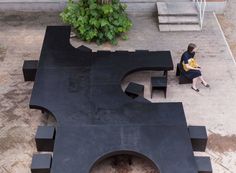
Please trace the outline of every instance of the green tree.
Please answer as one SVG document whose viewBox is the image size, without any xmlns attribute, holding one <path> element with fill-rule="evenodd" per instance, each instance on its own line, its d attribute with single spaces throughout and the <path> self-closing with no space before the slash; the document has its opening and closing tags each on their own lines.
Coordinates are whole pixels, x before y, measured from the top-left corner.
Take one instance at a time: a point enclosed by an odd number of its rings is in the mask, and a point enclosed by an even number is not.
<svg viewBox="0 0 236 173">
<path fill-rule="evenodd" d="M 73 28 L 77 36 L 83 40 L 88 41 L 95 41 L 99 44 L 109 41 L 113 44 L 117 44 L 117 37 L 122 36 L 123 39 L 127 39 L 126 32 L 131 28 L 132 24 L 125 11 L 127 7 L 125 4 L 121 4 L 119 0 L 81 0 L 75 3 L 73 0 L 69 0 L 68 5 L 60 15 L 62 19 L 65 23 L 70 24 Z"/>
</svg>

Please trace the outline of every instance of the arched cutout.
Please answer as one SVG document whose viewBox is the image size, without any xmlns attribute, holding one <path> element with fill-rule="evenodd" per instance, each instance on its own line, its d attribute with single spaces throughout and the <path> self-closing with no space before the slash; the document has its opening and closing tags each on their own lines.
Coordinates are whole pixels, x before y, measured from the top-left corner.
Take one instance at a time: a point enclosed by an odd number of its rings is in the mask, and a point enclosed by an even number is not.
<svg viewBox="0 0 236 173">
<path fill-rule="evenodd" d="M 131 71 L 129 71 L 123 75 L 120 81 L 121 88 L 125 95 L 126 95 L 130 98 L 134 99 L 135 101 L 142 102 L 151 102 L 145 98 L 149 97 L 148 96 L 147 90 L 144 90 L 145 86 L 147 87 L 146 84 L 148 84 L 150 79 L 150 71 L 148 70 L 139 69 L 135 69 Z M 134 98 L 132 95 L 132 91 L 134 91 Z M 131 92 L 131 94 L 128 93 Z"/>
<path fill-rule="evenodd" d="M 46 108 L 42 106 L 34 105 L 30 105 L 30 109 L 35 109 L 40 110 L 40 111 L 49 113 L 55 120 L 56 124 L 57 123 L 57 119 L 56 116 L 51 112 L 53 111 L 51 111 Z"/>
<path fill-rule="evenodd" d="M 151 172 L 156 173 L 161 173 L 159 167 L 150 159 L 144 155 L 140 153 L 132 151 L 128 151 L 122 150 L 124 151 L 116 151 L 109 153 L 106 154 L 99 158 L 95 161 L 90 169 L 89 173 L 95 173 L 97 172 L 96 168 L 97 168 L 101 169 L 101 165 L 105 170 L 108 162 L 110 163 L 110 167 L 115 168 L 113 169 L 118 168 L 119 171 L 120 169 L 120 172 L 123 172 L 122 167 L 124 167 L 124 165 L 120 165 L 121 167 L 120 168 L 115 166 L 120 166 L 115 164 L 116 161 L 119 165 L 119 162 L 122 161 L 121 163 L 124 164 L 124 162 L 128 162 L 127 163 L 124 169 L 127 171 L 125 172 L 129 172 L 129 168 L 126 166 L 129 165 L 133 167 L 137 166 L 139 163 L 139 166 L 143 166 L 143 171 L 144 171 L 148 168 Z M 140 165 L 141 162 L 144 165 Z M 117 161 L 117 157 L 118 159 L 118 163 Z M 107 171 L 103 172 L 106 173 L 106 172 Z"/>
</svg>

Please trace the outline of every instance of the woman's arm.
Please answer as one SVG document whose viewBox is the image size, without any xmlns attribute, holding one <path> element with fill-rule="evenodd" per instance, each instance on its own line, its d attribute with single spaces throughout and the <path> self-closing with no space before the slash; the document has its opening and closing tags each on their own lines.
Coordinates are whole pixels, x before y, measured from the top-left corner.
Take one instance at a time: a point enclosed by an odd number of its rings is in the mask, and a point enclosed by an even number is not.
<svg viewBox="0 0 236 173">
<path fill-rule="evenodd" d="M 188 69 L 197 70 L 199 70 L 199 68 L 194 68 L 189 65 L 190 64 L 185 64 Z"/>
<path fill-rule="evenodd" d="M 200 68 L 200 66 L 195 59 L 194 59 L 196 67 L 196 68 Z"/>
</svg>

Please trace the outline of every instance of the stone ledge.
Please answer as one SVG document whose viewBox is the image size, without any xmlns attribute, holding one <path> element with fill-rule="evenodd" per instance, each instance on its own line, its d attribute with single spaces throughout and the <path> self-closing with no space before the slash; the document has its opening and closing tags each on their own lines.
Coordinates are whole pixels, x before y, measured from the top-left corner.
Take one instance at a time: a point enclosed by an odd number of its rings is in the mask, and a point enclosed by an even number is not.
<svg viewBox="0 0 236 173">
<path fill-rule="evenodd" d="M 210 1 L 208 0 L 207 2 L 206 11 L 211 12 L 213 11 L 217 13 L 218 14 L 220 14 L 224 13 L 225 7 L 226 9 L 227 1 L 221 0 L 210 0 Z"/>
<path fill-rule="evenodd" d="M 57 11 L 62 11 L 65 6 L 67 2 L 67 0 L 0 0 L 0 11 L 8 11 L 12 10 L 21 11 L 52 11 L 50 10 Z M 126 3 L 128 6 L 127 11 L 129 14 L 138 15 L 151 15 L 156 11 L 156 7 L 155 6 L 156 0 L 121 0 L 122 3 Z M 206 11 L 214 11 L 217 13 L 223 13 L 226 6 L 227 2 L 223 0 L 208 0 L 207 4 Z"/>
</svg>

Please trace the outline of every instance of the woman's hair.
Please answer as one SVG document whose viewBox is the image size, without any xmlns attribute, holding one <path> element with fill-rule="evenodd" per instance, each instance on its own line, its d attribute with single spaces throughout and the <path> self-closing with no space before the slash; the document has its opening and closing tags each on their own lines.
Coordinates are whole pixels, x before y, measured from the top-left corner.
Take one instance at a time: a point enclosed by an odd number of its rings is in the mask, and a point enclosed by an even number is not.
<svg viewBox="0 0 236 173">
<path fill-rule="evenodd" d="M 188 50 L 187 48 L 188 52 L 192 52 L 194 49 L 195 48 L 197 47 L 196 44 L 192 43 L 191 42 L 188 46 Z"/>
</svg>

